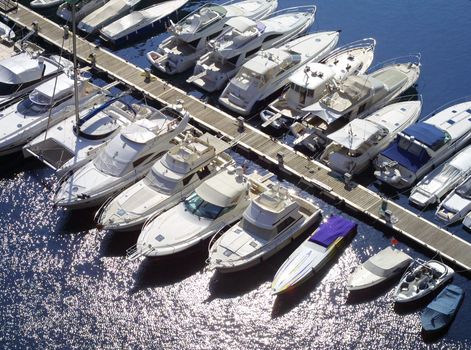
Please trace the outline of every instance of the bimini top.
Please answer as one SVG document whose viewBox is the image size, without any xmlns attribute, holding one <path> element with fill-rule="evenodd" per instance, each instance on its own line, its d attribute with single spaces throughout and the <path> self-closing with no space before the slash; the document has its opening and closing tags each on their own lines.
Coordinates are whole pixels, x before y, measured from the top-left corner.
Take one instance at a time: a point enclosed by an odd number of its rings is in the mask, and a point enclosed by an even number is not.
<svg viewBox="0 0 471 350">
<path fill-rule="evenodd" d="M 354 230 L 356 230 L 357 224 L 346 219 L 340 216 L 333 215 L 326 222 L 322 223 L 319 227 L 309 239 L 309 241 L 313 242 L 327 248 L 331 244 L 338 238 L 345 237 Z"/>
<path fill-rule="evenodd" d="M 333 69 L 327 65 L 322 63 L 309 63 L 294 72 L 289 79 L 292 83 L 310 90 L 313 90 L 323 84 L 327 81 L 329 81 L 335 77 L 335 73 Z"/>
<path fill-rule="evenodd" d="M 51 79 L 40 85 L 35 88 L 29 95 L 29 99 L 35 103 L 39 105 L 49 105 L 53 102 L 61 99 L 72 93 L 74 80 L 65 73 L 62 74 L 53 79 Z"/>
<path fill-rule="evenodd" d="M 256 26 L 257 24 L 256 22 L 248 18 L 244 17 L 236 17 L 229 19 L 226 23 L 226 25 L 236 29 L 240 32 L 243 33 L 248 30 Z"/>
<path fill-rule="evenodd" d="M 197 195 L 207 202 L 222 207 L 229 207 L 236 204 L 247 188 L 247 184 L 243 175 L 239 175 L 233 170 L 229 170 L 216 175 L 207 180 L 195 189 Z"/>
<path fill-rule="evenodd" d="M 2 83 L 13 84 L 20 84 L 25 83 L 39 79 L 42 76 L 45 69 L 45 63 L 43 58 L 33 58 L 27 53 L 22 53 L 0 62 L 0 80 Z M 44 72 L 47 74 L 51 72 Z"/>
<path fill-rule="evenodd" d="M 353 119 L 349 124 L 333 133 L 327 136 L 329 139 L 342 146 L 353 151 L 353 150 L 357 150 L 367 141 L 371 139 L 372 140 L 377 137 L 383 133 L 387 133 L 387 129 L 384 128 L 368 120 L 362 119 Z"/>
<path fill-rule="evenodd" d="M 412 125 L 405 129 L 402 133 L 410 137 L 414 137 L 418 141 L 435 151 L 441 148 L 449 139 L 448 133 L 441 129 L 433 125 L 426 123 L 418 123 Z"/>
<path fill-rule="evenodd" d="M 156 138 L 156 133 L 154 132 L 155 128 L 155 124 L 151 121 L 146 119 L 142 119 L 137 121 L 134 123 L 126 127 L 122 132 L 123 137 L 133 142 L 140 144 L 144 144 Z"/>
</svg>

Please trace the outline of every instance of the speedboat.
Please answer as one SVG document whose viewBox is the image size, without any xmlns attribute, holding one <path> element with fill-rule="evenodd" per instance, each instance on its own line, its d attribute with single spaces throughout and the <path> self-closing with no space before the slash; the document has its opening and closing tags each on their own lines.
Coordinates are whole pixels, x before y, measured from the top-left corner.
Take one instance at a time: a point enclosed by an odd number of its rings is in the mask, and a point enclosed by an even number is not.
<svg viewBox="0 0 471 350">
<path fill-rule="evenodd" d="M 34 0 L 30 2 L 30 5 L 32 8 L 43 9 L 51 7 L 57 6 L 63 3 L 66 0 Z"/>
<path fill-rule="evenodd" d="M 367 75 L 350 75 L 342 82 L 334 92 L 324 97 L 317 102 L 302 109 L 309 114 L 301 122 L 297 122 L 291 125 L 290 129 L 295 136 L 294 145 L 302 145 L 311 151 L 318 151 L 326 146 L 327 136 L 336 131 L 352 120 L 363 118 L 387 104 L 408 89 L 417 81 L 420 71 L 420 66 L 418 62 L 396 63 L 389 64 Z"/>
<path fill-rule="evenodd" d="M 278 185 L 274 185 L 269 189 L 253 199 L 245 211 L 241 220 L 227 231 L 209 247 L 208 267 L 221 272 L 233 272 L 243 270 L 254 266 L 267 259 L 279 251 L 314 224 L 321 214 L 320 209 L 312 203 L 289 193 L 287 189 Z"/>
<path fill-rule="evenodd" d="M 244 63 L 259 51 L 278 46 L 283 44 L 303 33 L 311 26 L 314 21 L 316 6 L 301 6 L 299 7 L 286 9 L 276 12 L 268 19 L 256 21 L 243 17 L 236 17 L 229 19 L 226 23 L 226 27 L 220 35 L 208 43 L 209 52 L 203 55 L 197 62 L 193 74 L 187 81 L 193 83 L 207 92 L 212 92 L 223 88 L 229 79 L 233 77 Z"/>
<path fill-rule="evenodd" d="M 274 101 L 264 110 L 259 115 L 264 122 L 263 127 L 270 126 L 276 129 L 287 128 L 293 121 L 298 121 L 307 116 L 307 112 L 302 109 L 319 101 L 320 98 L 334 91 L 340 82 L 350 75 L 360 74 L 364 74 L 371 64 L 373 60 L 375 47 L 376 43 L 374 39 L 367 38 L 341 47 L 333 51 L 325 58 L 319 62 L 310 62 L 300 68 L 289 77 L 289 84 L 280 97 Z"/>
<path fill-rule="evenodd" d="M 418 264 L 412 264 L 411 266 L 402 277 L 394 292 L 393 300 L 397 303 L 404 303 L 416 301 L 430 294 L 452 278 L 454 273 L 453 269 L 441 262 L 435 260 L 431 260 L 426 262 L 418 261 Z"/>
<path fill-rule="evenodd" d="M 471 175 L 471 146 L 468 146 L 461 151 L 449 161 L 438 167 L 430 173 L 429 173 L 413 188 L 409 197 L 410 201 L 418 206 L 423 207 L 439 202 L 441 198 L 465 179 Z"/>
<path fill-rule="evenodd" d="M 452 191 L 445 198 L 439 205 L 434 216 L 441 221 L 447 224 L 451 224 L 459 221 L 463 219 L 471 210 L 471 176 L 469 176 Z"/>
<path fill-rule="evenodd" d="M 99 151 L 93 161 L 87 163 L 77 170 L 63 177 L 60 182 L 54 198 L 56 205 L 63 207 L 75 209 L 94 206 L 102 203 L 108 198 L 116 194 L 144 177 L 152 164 L 175 144 L 173 140 L 188 126 L 189 114 L 183 110 L 178 112 L 179 118 L 175 118 L 175 111 L 167 115 L 163 113 L 154 114 L 153 118 L 139 120 L 121 130 L 104 148 Z"/>
<path fill-rule="evenodd" d="M 53 77 L 61 73 L 65 69 L 72 67 L 72 63 L 66 59 L 59 56 L 52 55 L 48 57 L 40 55 L 36 52 L 22 52 L 18 54 L 0 61 L 0 107 L 4 107 L 7 103 L 28 93 L 40 84 Z"/>
<path fill-rule="evenodd" d="M 183 202 L 156 216 L 151 217 L 145 224 L 140 234 L 136 245 L 128 250 L 128 258 L 132 260 L 142 256 L 151 257 L 168 256 L 190 248 L 209 238 L 231 224 L 238 221 L 252 199 L 268 188 L 263 184 L 264 178 L 257 175 L 249 177 L 244 176 L 241 168 L 230 168 L 201 183 Z"/>
<path fill-rule="evenodd" d="M 12 28 L 2 22 L 0 22 L 0 38 L 8 42 L 13 42 L 16 36 L 16 35 Z"/>
<path fill-rule="evenodd" d="M 347 289 L 351 291 L 357 291 L 362 290 L 376 286 L 398 275 L 406 269 L 410 265 L 412 258 L 407 254 L 390 246 L 379 252 L 357 267 L 350 276 L 347 283 Z"/>
<path fill-rule="evenodd" d="M 82 31 L 89 34 L 95 33 L 103 27 L 109 24 L 127 14 L 138 4 L 139 4 L 141 0 L 109 0 L 107 3 L 92 12 L 85 17 L 79 22 L 77 27 Z"/>
<path fill-rule="evenodd" d="M 97 226 L 106 229 L 121 231 L 131 230 L 139 227 L 148 219 L 174 206 L 185 198 L 204 181 L 217 174 L 234 163 L 231 157 L 224 152 L 230 145 L 226 143 L 208 133 L 197 138 L 187 134 L 181 144 L 175 146 L 154 164 L 146 177 L 130 187 L 111 200 L 106 202 L 98 211 L 96 215 Z"/>
<path fill-rule="evenodd" d="M 83 109 L 79 113 L 79 120 L 74 116 L 69 117 L 56 125 L 51 127 L 27 144 L 23 149 L 25 156 L 34 156 L 56 171 L 57 175 L 61 176 L 68 172 L 76 170 L 94 158 L 103 147 L 124 127 L 138 120 L 148 119 L 152 120 L 160 112 L 153 107 L 140 104 L 126 104 L 121 97 L 112 98 L 105 91 L 97 96 L 94 105 Z"/>
<path fill-rule="evenodd" d="M 109 0 L 79 0 L 75 5 L 76 8 L 75 13 L 75 21 L 80 22 L 84 18 L 102 6 L 106 4 Z M 72 3 L 64 2 L 59 6 L 56 15 L 69 22 L 72 22 Z"/>
<path fill-rule="evenodd" d="M 0 155 L 6 155 L 21 150 L 22 146 L 44 131 L 48 127 L 56 124 L 74 113 L 74 100 L 73 96 L 74 86 L 73 74 L 69 72 L 60 75 L 38 86 L 24 99 L 4 109 L 0 114 Z M 93 98 L 97 92 L 98 88 L 91 84 L 86 80 L 79 80 L 79 106 L 84 107 L 93 102 Z"/>
<path fill-rule="evenodd" d="M 299 285 L 307 280 L 317 272 L 329 261 L 334 257 L 336 252 L 345 241 L 347 237 L 356 232 L 357 224 L 350 221 L 340 216 L 333 215 L 320 225 L 318 229 L 299 246 L 287 259 L 278 270 L 274 278 L 271 286 L 273 294 L 281 294 Z"/>
<path fill-rule="evenodd" d="M 456 285 L 448 285 L 438 295 L 424 310 L 421 315 L 421 321 L 423 330 L 430 333 L 442 331 L 448 326 L 450 325 L 458 311 L 464 297 L 464 293 L 463 289 Z"/>
<path fill-rule="evenodd" d="M 291 41 L 277 48 L 272 48 L 258 53 L 255 57 L 244 63 L 235 77 L 231 79 L 219 98 L 220 103 L 240 115 L 246 115 L 250 113 L 256 102 L 267 98 L 280 89 L 287 83 L 289 76 L 301 66 L 308 62 L 321 60 L 336 46 L 339 36 L 339 31 L 333 32 L 322 32 L 306 35 Z"/>
<path fill-rule="evenodd" d="M 170 26 L 167 29 L 171 34 L 168 38 L 164 39 L 157 49 L 147 53 L 147 58 L 154 67 L 168 74 L 173 74 L 182 72 L 192 67 L 201 56 L 207 52 L 207 44 L 209 40 L 220 34 L 227 21 L 231 18 L 238 16 L 242 16 L 254 20 L 262 19 L 271 14 L 277 8 L 277 0 L 246 0 L 242 1 L 230 1 L 221 5 L 213 4 L 206 4 L 194 11 L 177 23 Z"/>
<path fill-rule="evenodd" d="M 376 170 L 374 174 L 381 181 L 399 189 L 411 187 L 415 182 L 469 143 L 471 139 L 471 101 L 451 106 L 435 113 L 416 124 L 410 126 L 398 134 L 397 138 L 390 146 L 380 153 L 374 162 Z"/>
<path fill-rule="evenodd" d="M 343 174 L 347 173 L 352 175 L 361 173 L 369 166 L 374 158 L 392 142 L 398 133 L 416 121 L 420 114 L 422 101 L 409 101 L 395 103 L 382 108 L 364 119 L 354 119 L 345 126 L 328 136 L 328 142 L 330 142 L 319 159 L 327 164 L 331 169 Z"/>
<path fill-rule="evenodd" d="M 104 40 L 114 45 L 118 45 L 124 42 L 143 34 L 153 31 L 163 26 L 165 18 L 176 11 L 187 3 L 189 0 L 171 0 L 156 4 L 139 11 L 134 11 L 127 15 L 102 28 L 100 31 L 100 37 Z"/>
</svg>

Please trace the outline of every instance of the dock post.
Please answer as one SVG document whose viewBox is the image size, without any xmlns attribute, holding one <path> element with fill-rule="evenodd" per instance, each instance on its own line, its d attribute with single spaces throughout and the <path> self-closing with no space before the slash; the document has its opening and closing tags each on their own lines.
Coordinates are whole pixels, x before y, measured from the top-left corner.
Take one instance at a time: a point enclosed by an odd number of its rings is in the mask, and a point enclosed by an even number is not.
<svg viewBox="0 0 471 350">
<path fill-rule="evenodd" d="M 278 166 L 279 168 L 283 168 L 284 166 L 284 153 L 280 151 L 278 152 L 277 153 L 277 158 Z"/>
<path fill-rule="evenodd" d="M 144 71 L 144 81 L 146 82 L 150 82 L 151 78 L 151 69 L 149 68 L 145 68 Z"/>
<path fill-rule="evenodd" d="M 344 178 L 344 182 L 347 189 L 351 189 L 352 175 L 353 174 L 348 173 L 344 173 L 343 178 Z"/>
<path fill-rule="evenodd" d="M 39 25 L 38 21 L 33 21 L 32 24 L 32 30 L 37 34 L 39 31 Z"/>
<path fill-rule="evenodd" d="M 96 53 L 92 52 L 88 57 L 88 58 L 90 61 L 91 66 L 94 67 L 95 67 L 96 63 Z"/>
<path fill-rule="evenodd" d="M 240 115 L 237 119 L 238 123 L 238 132 L 241 133 L 245 131 L 244 118 L 241 116 Z"/>
<path fill-rule="evenodd" d="M 63 35 L 63 39 L 66 40 L 69 38 L 69 27 L 67 25 L 63 25 L 62 28 L 64 32 Z"/>
</svg>

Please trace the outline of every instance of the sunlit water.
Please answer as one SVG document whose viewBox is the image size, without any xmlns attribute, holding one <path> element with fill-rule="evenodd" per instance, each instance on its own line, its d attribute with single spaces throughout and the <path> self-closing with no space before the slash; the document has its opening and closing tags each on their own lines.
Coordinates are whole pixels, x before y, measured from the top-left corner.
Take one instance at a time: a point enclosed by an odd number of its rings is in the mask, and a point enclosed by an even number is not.
<svg viewBox="0 0 471 350">
<path fill-rule="evenodd" d="M 455 321 L 447 334 L 430 345 L 421 336 L 420 307 L 394 311 L 391 299 L 391 285 L 359 300 L 352 299 L 345 288 L 346 280 L 352 268 L 389 244 L 391 235 L 360 221 L 357 235 L 318 276 L 291 294 L 277 298 L 270 295 L 270 282 L 278 268 L 306 235 L 260 266 L 236 274 L 218 275 L 204 270 L 207 248 L 203 244 L 187 254 L 160 260 L 128 262 L 124 257 L 126 249 L 135 243 L 138 233 L 114 233 L 95 230 L 93 222 L 94 210 L 67 212 L 53 207 L 52 192 L 57 179 L 53 172 L 33 160 L 23 160 L 19 154 L 0 159 L 0 314 L 1 319 L 0 346 L 9 349 L 39 348 L 76 349 L 90 348 L 241 349 L 295 349 L 300 348 L 323 349 L 418 349 L 422 348 L 469 349 L 471 345 L 469 334 L 471 282 L 459 273 L 453 280 L 468 293 Z M 469 94 L 471 66 L 468 61 L 471 53 L 469 17 L 471 2 L 458 0 L 450 4 L 439 1 L 417 2 L 399 1 L 380 4 L 376 1 L 319 1 L 317 20 L 313 30 L 343 29 L 342 44 L 371 35 L 377 39 L 376 61 L 421 51 L 423 67 L 417 90 L 423 94 L 425 114 L 453 99 Z M 163 34 L 117 53 L 141 66 L 148 66 L 142 55 L 164 38 Z M 340 209 L 327 204 L 285 180 L 279 180 L 317 202 L 326 214 L 339 213 Z M 399 247 L 414 257 L 430 258 L 425 251 L 399 243 Z M 280 7 L 308 4 L 308 1 L 280 1 Z M 470 235 L 458 225 L 451 229 L 468 240 Z M 249 163 L 250 170 L 264 171 L 258 164 Z M 246 159 L 232 151 L 239 164 Z M 199 6 L 202 2 L 191 2 L 187 10 Z M 402 195 L 399 200 L 406 205 L 406 196 Z"/>
</svg>

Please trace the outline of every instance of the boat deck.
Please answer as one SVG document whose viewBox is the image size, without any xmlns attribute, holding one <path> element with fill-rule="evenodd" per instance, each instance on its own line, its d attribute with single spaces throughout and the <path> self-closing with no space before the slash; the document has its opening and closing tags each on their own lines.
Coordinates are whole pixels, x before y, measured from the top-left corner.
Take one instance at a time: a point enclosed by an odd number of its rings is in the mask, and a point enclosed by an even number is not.
<svg viewBox="0 0 471 350">
<path fill-rule="evenodd" d="M 439 253 L 450 262 L 466 270 L 471 270 L 471 244 L 428 221 L 403 208 L 360 185 L 352 182 L 347 186 L 343 179 L 334 174 L 326 166 L 310 159 L 247 124 L 241 130 L 238 120 L 175 87 L 153 75 L 146 79 L 146 71 L 102 49 L 83 39 L 77 38 L 77 55 L 82 61 L 92 65 L 97 69 L 141 92 L 147 97 L 158 101 L 163 104 L 174 103 L 178 100 L 182 101 L 185 107 L 191 114 L 195 124 L 229 140 L 238 140 L 237 146 L 278 167 L 279 171 L 297 178 L 331 198 L 341 201 L 349 208 L 361 213 L 376 223 L 381 223 L 433 252 Z M 17 12 L 5 14 L 10 19 L 31 30 L 33 22 L 37 22 L 39 27 L 39 36 L 48 42 L 71 52 L 72 39 L 63 40 L 63 30 L 56 24 L 19 4 Z M 385 205 L 397 222 L 393 223 L 382 214 Z M 92 54 L 95 58 L 92 63 Z"/>
</svg>

